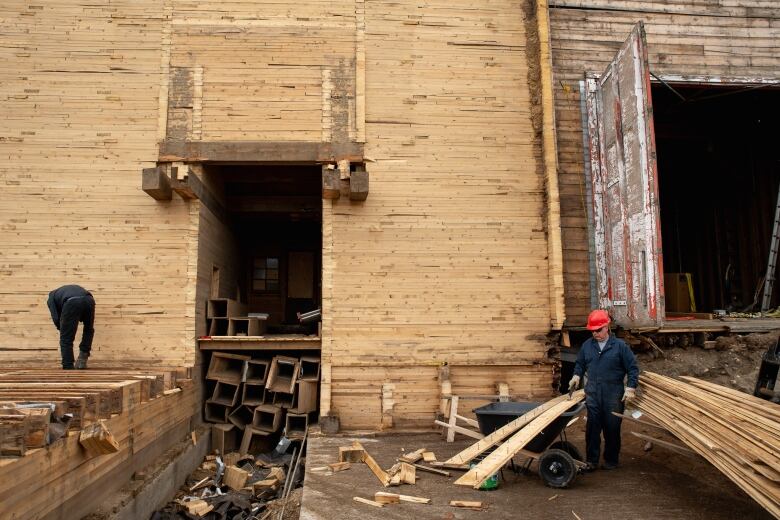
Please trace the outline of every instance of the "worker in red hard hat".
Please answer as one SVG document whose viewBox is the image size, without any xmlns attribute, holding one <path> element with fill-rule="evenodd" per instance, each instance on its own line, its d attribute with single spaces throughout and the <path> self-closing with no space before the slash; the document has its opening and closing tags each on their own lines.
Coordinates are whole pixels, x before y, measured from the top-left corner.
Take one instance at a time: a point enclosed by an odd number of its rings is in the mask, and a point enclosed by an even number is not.
<svg viewBox="0 0 780 520">
<path fill-rule="evenodd" d="M 602 433 L 604 438 L 604 460 L 603 469 L 612 469 L 617 468 L 621 443 L 621 419 L 611 413 L 614 411 L 622 414 L 625 402 L 635 397 L 639 371 L 634 354 L 626 343 L 610 334 L 609 330 L 610 318 L 607 312 L 601 309 L 592 311 L 588 317 L 587 329 L 591 331 L 592 337 L 585 341 L 579 351 L 574 370 L 574 375 L 569 383 L 569 390 L 577 389 L 582 377 L 587 375 L 585 389 L 587 413 L 586 440 L 586 454 L 587 470 L 595 470 L 598 466 L 600 457 Z"/>
</svg>

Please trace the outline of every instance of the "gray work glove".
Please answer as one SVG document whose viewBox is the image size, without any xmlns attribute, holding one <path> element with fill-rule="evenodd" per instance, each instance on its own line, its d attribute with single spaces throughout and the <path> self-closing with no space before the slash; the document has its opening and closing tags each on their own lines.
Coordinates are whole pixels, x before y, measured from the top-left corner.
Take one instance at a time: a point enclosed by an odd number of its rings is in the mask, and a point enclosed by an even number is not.
<svg viewBox="0 0 780 520">
<path fill-rule="evenodd" d="M 636 397 L 636 388 L 626 387 L 623 394 L 621 401 L 624 402 L 632 400 Z"/>
<path fill-rule="evenodd" d="M 577 389 L 579 385 L 580 381 L 580 376 L 576 375 L 574 375 L 569 382 L 569 386 L 568 387 L 570 392 Z"/>
</svg>

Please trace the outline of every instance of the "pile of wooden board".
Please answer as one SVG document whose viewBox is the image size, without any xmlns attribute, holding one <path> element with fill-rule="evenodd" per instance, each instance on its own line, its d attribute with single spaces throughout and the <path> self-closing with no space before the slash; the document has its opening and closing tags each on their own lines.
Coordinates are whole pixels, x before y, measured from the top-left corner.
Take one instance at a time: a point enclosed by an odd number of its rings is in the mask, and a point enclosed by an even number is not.
<svg viewBox="0 0 780 520">
<path fill-rule="evenodd" d="M 272 434 L 283 429 L 289 439 L 302 439 L 308 427 L 310 416 L 317 410 L 320 357 L 308 356 L 293 357 L 280 355 L 264 358 L 221 352 L 213 352 L 206 377 L 211 396 L 205 403 L 204 420 L 213 423 L 213 445 L 223 453 L 235 448 L 240 437 L 240 452 L 244 454 L 256 451 L 252 447 L 256 440 L 261 442 Z"/>
<path fill-rule="evenodd" d="M 780 406 L 738 391 L 693 378 L 684 376 L 684 382 L 654 373 L 644 372 L 640 378 L 641 393 L 633 404 L 715 466 L 774 516 L 780 519 Z"/>
<path fill-rule="evenodd" d="M 66 434 L 68 430 L 81 430 L 102 419 L 106 419 L 159 396 L 176 384 L 176 372 L 155 372 L 119 369 L 92 369 L 85 371 L 65 371 L 58 369 L 21 368 L 0 372 L 0 456 L 25 456 L 29 450 L 43 447 L 53 440 Z M 62 420 L 67 414 L 68 420 Z"/>
<path fill-rule="evenodd" d="M 502 469 L 515 455 L 519 453 L 541 432 L 561 415 L 585 398 L 584 391 L 578 390 L 571 396 L 563 395 L 548 401 L 544 403 L 505 425 L 484 438 L 447 460 L 445 464 L 454 466 L 467 464 L 486 451 L 497 446 L 492 452 L 454 483 L 458 485 L 471 486 L 475 489 L 479 489 L 490 477 Z"/>
</svg>

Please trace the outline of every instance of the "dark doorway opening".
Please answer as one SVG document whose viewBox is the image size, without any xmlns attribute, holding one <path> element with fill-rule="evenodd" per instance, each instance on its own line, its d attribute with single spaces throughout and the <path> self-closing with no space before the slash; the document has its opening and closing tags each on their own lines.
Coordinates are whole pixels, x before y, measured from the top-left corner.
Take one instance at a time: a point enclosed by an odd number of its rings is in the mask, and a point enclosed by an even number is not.
<svg viewBox="0 0 780 520">
<path fill-rule="evenodd" d="M 780 89 L 767 86 L 735 86 L 673 85 L 675 92 L 663 84 L 653 84 L 652 93 L 658 161 L 659 193 L 667 315 L 676 312 L 711 312 L 717 309 L 732 311 L 757 311 L 760 307 L 780 180 Z M 776 307 L 780 301 L 780 296 L 775 289 L 771 306 Z"/>
<path fill-rule="evenodd" d="M 246 304 L 248 313 L 266 315 L 267 334 L 318 334 L 318 322 L 313 320 L 301 323 L 297 314 L 319 309 L 321 301 L 322 223 L 321 166 L 314 165 L 209 165 L 206 169 L 207 176 L 224 195 L 231 236 L 220 239 L 236 251 L 232 260 L 236 281 L 236 298 Z"/>
</svg>

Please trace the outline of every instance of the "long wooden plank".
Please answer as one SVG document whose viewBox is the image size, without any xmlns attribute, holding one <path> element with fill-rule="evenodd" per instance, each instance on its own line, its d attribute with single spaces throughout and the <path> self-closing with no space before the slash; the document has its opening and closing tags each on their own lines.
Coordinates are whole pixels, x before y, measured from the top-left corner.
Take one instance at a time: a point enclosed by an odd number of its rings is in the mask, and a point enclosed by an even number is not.
<svg viewBox="0 0 780 520">
<path fill-rule="evenodd" d="M 699 456 L 696 452 L 678 444 L 673 443 L 634 431 L 632 431 L 631 434 L 641 439 L 658 445 L 682 455 L 695 458 Z"/>
<path fill-rule="evenodd" d="M 526 426 L 497 448 L 481 462 L 457 480 L 454 484 L 461 485 L 469 485 L 477 489 L 492 475 L 498 471 L 519 451 L 535 438 L 534 437 L 563 413 L 584 399 L 584 392 L 571 400 L 559 401 L 530 422 Z"/>
<path fill-rule="evenodd" d="M 772 424 L 766 417 L 743 408 L 732 390 L 709 383 L 696 385 L 651 373 L 645 373 L 639 378 L 643 392 L 635 403 L 641 410 L 671 432 L 697 453 L 709 461 L 760 504 L 776 517 L 780 518 L 780 473 L 776 470 L 780 459 L 775 447 L 780 445 L 780 422 Z M 751 403 L 760 408 L 763 403 Z M 772 408 L 771 403 L 766 403 L 766 408 Z"/>
<path fill-rule="evenodd" d="M 390 480 L 390 476 L 379 466 L 373 458 L 358 441 L 354 441 L 353 444 L 354 447 L 362 449 L 364 451 L 363 460 L 366 464 L 385 487 L 389 485 Z"/>
<path fill-rule="evenodd" d="M 555 398 L 544 403 L 505 425 L 483 439 L 458 453 L 445 461 L 446 464 L 459 465 L 467 464 L 477 456 L 498 443 L 548 410 L 562 402 L 566 401 L 574 404 L 584 399 L 584 390 L 579 390 L 572 394 L 572 400 L 570 401 L 568 395 L 563 395 Z"/>
</svg>

